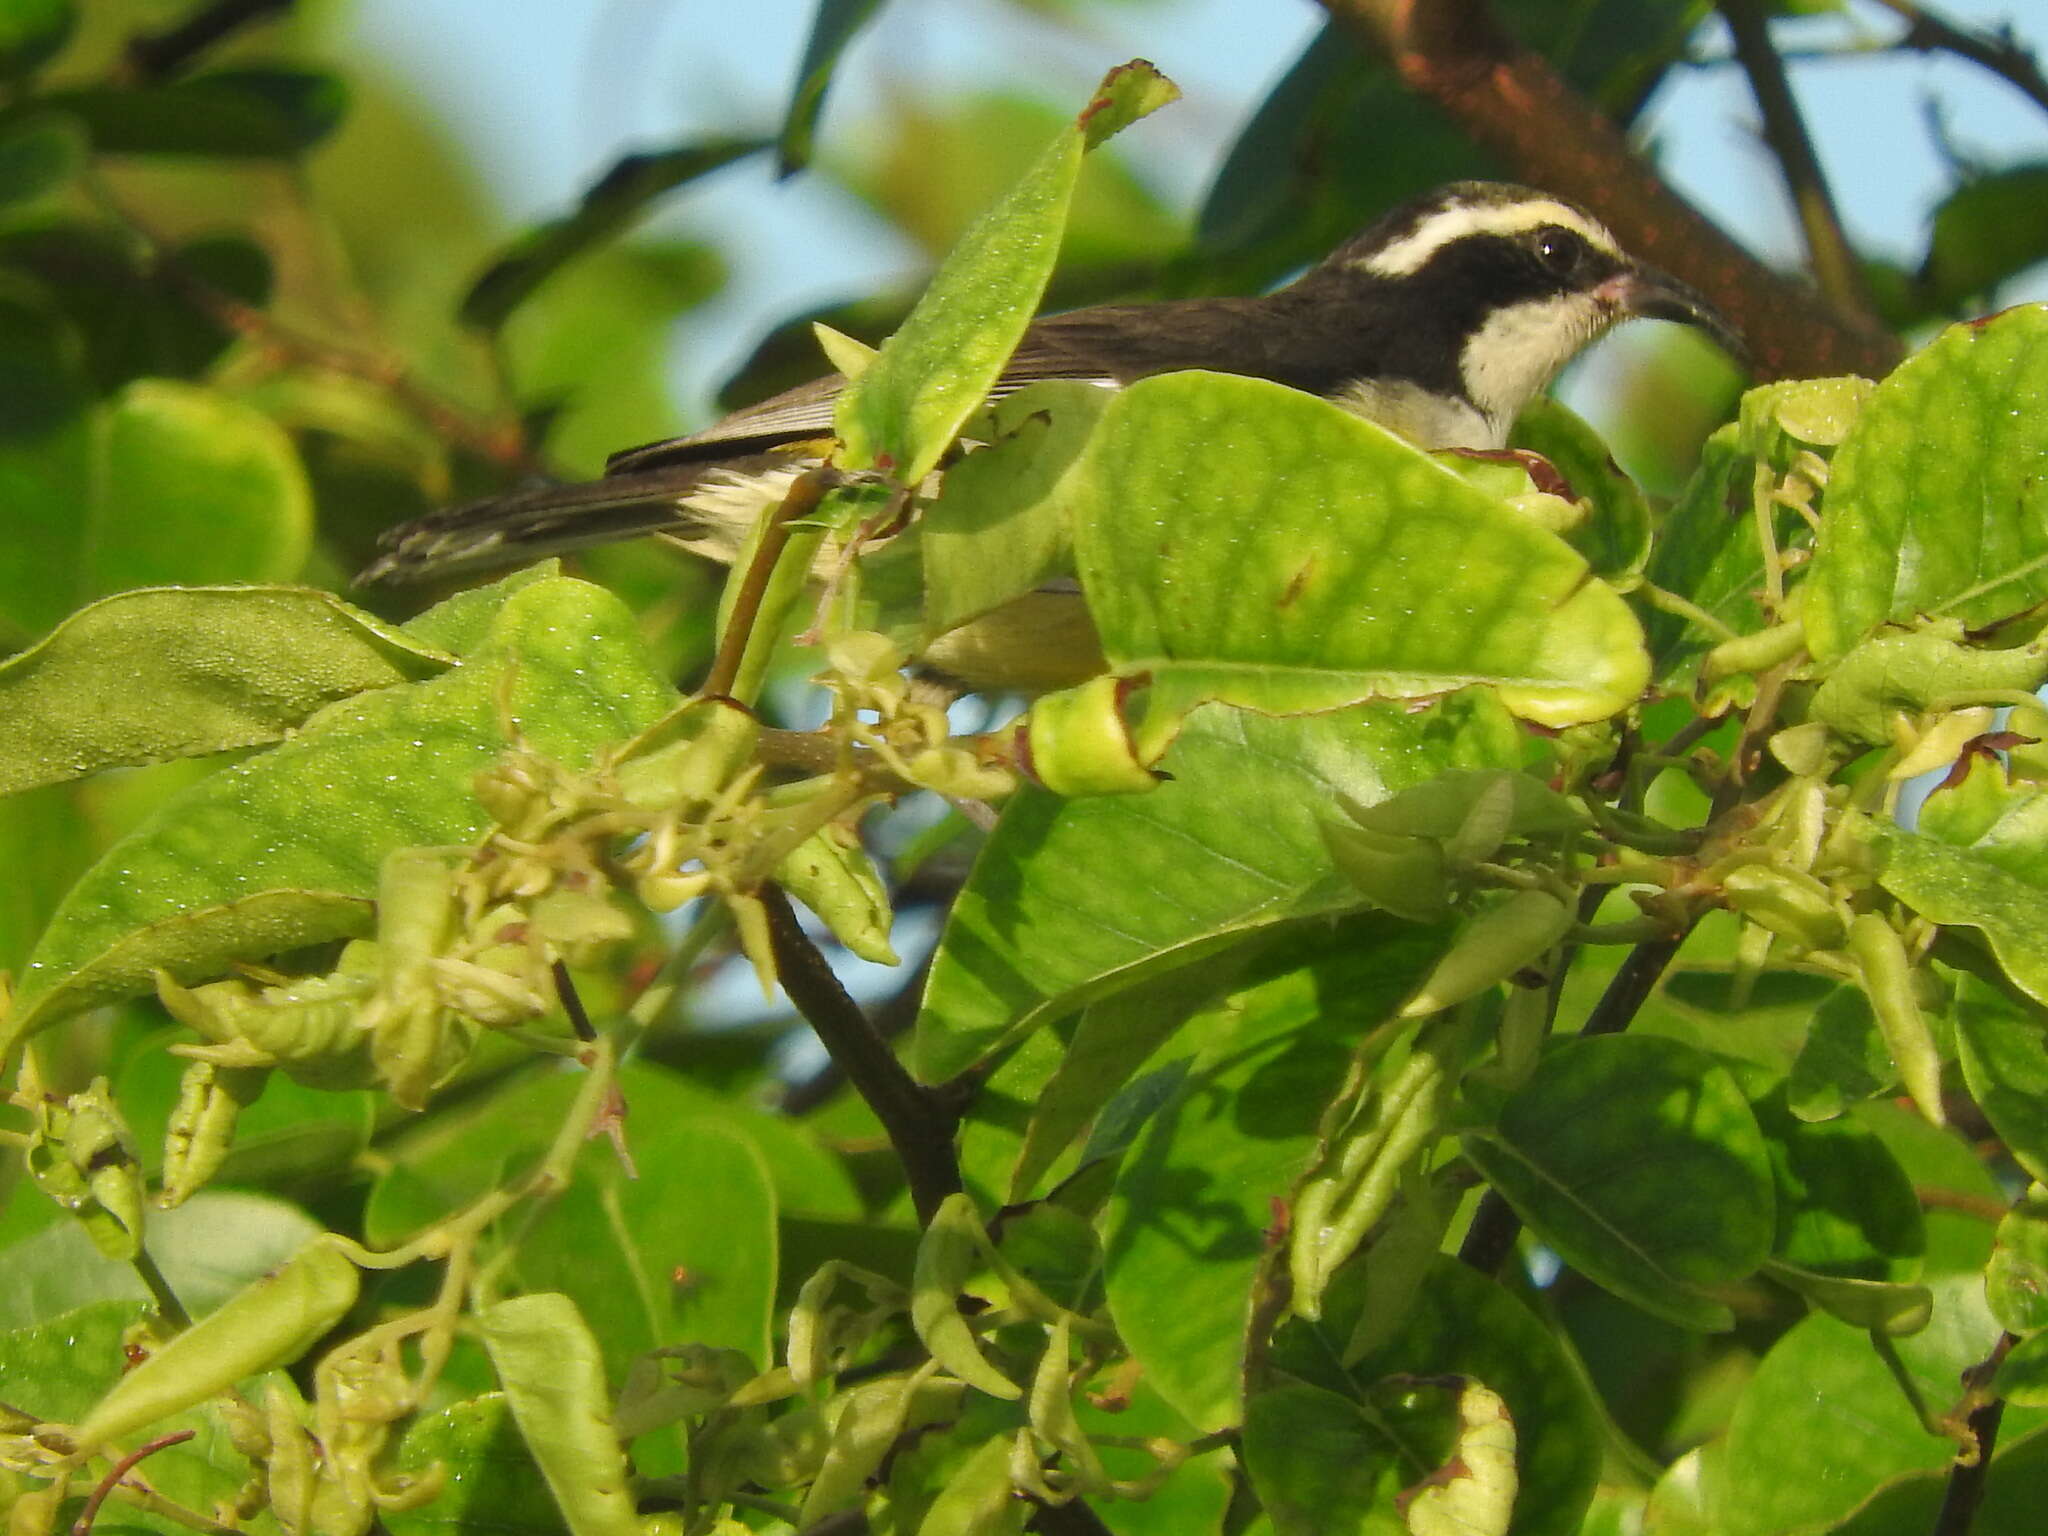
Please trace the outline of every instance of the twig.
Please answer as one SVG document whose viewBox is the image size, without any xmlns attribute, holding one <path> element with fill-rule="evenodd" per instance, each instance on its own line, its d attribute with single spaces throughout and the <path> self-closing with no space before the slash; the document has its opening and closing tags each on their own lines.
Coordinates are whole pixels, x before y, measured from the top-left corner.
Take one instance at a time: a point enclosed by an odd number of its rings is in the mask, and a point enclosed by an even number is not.
<svg viewBox="0 0 2048 1536">
<path fill-rule="evenodd" d="M 1516 42 L 1484 0 L 1320 0 L 1332 17 L 1388 60 L 1405 84 L 1443 110 L 1465 133 L 1525 179 L 1575 199 L 1598 211 L 1626 248 L 1692 282 L 1746 335 L 1760 379 L 1887 373 L 1902 353 L 1896 338 L 1861 317 L 1837 313 L 1805 286 L 1773 272 L 1684 201 L 1630 145 L 1624 134 L 1567 83 L 1547 60 Z"/>
<path fill-rule="evenodd" d="M 95 1488 L 70 1528 L 70 1536 L 89 1536 L 98 1511 L 117 1485 L 145 1458 L 168 1447 L 195 1438 L 196 1430 L 187 1429 L 162 1436 L 145 1443 L 116 1462 Z"/>
<path fill-rule="evenodd" d="M 953 1143 L 958 1117 L 939 1094 L 914 1082 L 846 990 L 814 942 L 804 933 L 786 895 L 772 882 L 761 889 L 777 971 L 784 991 L 881 1122 L 904 1169 L 919 1220 L 929 1222 L 946 1196 L 963 1188 Z"/>
<path fill-rule="evenodd" d="M 243 28 L 289 12 L 295 0 L 215 0 L 167 31 L 131 38 L 124 52 L 127 78 L 138 84 L 156 83 L 177 76 L 200 55 Z"/>
<path fill-rule="evenodd" d="M 2048 77 L 2044 75 L 2031 53 L 2012 40 L 2009 34 L 1990 36 L 1962 28 L 1936 15 L 1914 0 L 1875 0 L 1909 24 L 1899 45 L 1921 51 L 1945 50 L 2000 76 L 2048 112 Z"/>
<path fill-rule="evenodd" d="M 548 466 L 527 447 L 523 427 L 514 418 L 498 424 L 480 420 L 414 380 L 406 364 L 395 356 L 371 356 L 332 346 L 280 322 L 260 308 L 245 303 L 194 274 L 177 259 L 173 243 L 125 205 L 98 177 L 88 177 L 84 183 L 99 204 L 148 247 L 155 273 L 222 330 L 249 341 L 287 363 L 363 380 L 383 391 L 418 417 L 437 438 L 498 464 L 531 475 L 546 474 Z"/>
<path fill-rule="evenodd" d="M 193 1320 L 146 1247 L 139 1247 L 131 1265 L 150 1294 L 155 1308 L 166 1325 L 179 1333 L 191 1327 Z"/>
<path fill-rule="evenodd" d="M 1973 1408 L 1965 1420 L 1965 1431 L 1976 1445 L 1974 1459 L 1967 1452 L 1952 1464 L 1943 1499 L 1931 1536 L 1968 1536 L 1984 1495 L 2006 1400 L 1995 1396 Z M 1987 1391 L 2002 1361 L 2017 1341 L 2015 1334 L 2004 1332 L 1987 1359 L 1963 1373 L 1967 1392 Z"/>
<path fill-rule="evenodd" d="M 1868 316 L 1873 312 L 1870 296 L 1859 264 L 1844 231 L 1815 149 L 1791 90 L 1784 64 L 1772 43 L 1764 14 L 1753 0 L 1720 0 L 1719 9 L 1731 32 L 1735 50 L 1761 113 L 1764 138 L 1775 157 L 1798 214 L 1815 275 L 1822 291 L 1843 311 Z"/>
</svg>

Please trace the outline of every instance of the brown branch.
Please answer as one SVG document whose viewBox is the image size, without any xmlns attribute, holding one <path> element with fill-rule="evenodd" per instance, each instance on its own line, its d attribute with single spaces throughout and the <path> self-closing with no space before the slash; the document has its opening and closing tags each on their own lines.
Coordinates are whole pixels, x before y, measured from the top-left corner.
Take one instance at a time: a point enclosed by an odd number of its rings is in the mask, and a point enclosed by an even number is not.
<svg viewBox="0 0 2048 1536">
<path fill-rule="evenodd" d="M 291 10 L 295 0 L 216 0 L 165 31 L 131 38 L 125 49 L 125 74 L 128 81 L 137 84 L 157 83 L 179 75 L 202 54 L 245 27 L 286 14 Z"/>
<path fill-rule="evenodd" d="M 787 995 L 880 1121 L 903 1167 L 920 1221 L 929 1222 L 945 1197 L 963 1188 L 953 1142 L 959 1116 L 944 1095 L 913 1081 L 867 1017 L 846 991 L 817 946 L 802 929 L 786 895 L 772 882 L 761 889 L 778 978 Z"/>
<path fill-rule="evenodd" d="M 1331 16 L 1387 60 L 1410 88 L 1436 104 L 1469 136 L 1522 176 L 1597 210 L 1626 248 L 1691 282 L 1746 334 L 1760 379 L 1857 373 L 1882 376 L 1902 355 L 1896 338 L 1867 321 L 1837 312 L 1812 290 L 1771 271 L 1677 195 L 1630 145 L 1622 132 L 1566 83 L 1546 59 L 1518 45 L 1498 22 L 1486 0 L 1320 0 Z"/>
<path fill-rule="evenodd" d="M 1844 231 L 1816 151 L 1791 90 L 1786 68 L 1770 37 L 1768 23 L 1756 0 L 1720 0 L 1719 8 L 1731 34 L 1737 58 L 1749 82 L 1760 113 L 1764 138 L 1776 159 L 1798 215 L 1817 282 L 1822 292 L 1844 313 L 1867 317 L 1874 311 L 1861 268 Z"/>
<path fill-rule="evenodd" d="M 769 515 L 771 520 L 754 549 L 733 602 L 712 666 L 699 692 L 708 697 L 729 697 L 739 677 L 769 585 L 795 524 L 814 512 L 837 478 L 834 471 L 820 466 L 797 475 L 781 503 Z M 772 642 L 773 636 L 762 636 L 762 643 Z"/>
<path fill-rule="evenodd" d="M 149 1441 L 118 1460 L 94 1489 L 70 1529 L 70 1536 L 89 1536 L 99 1510 L 112 1492 L 143 1459 L 164 1449 L 194 1438 L 197 1432 L 189 1429 L 164 1435 Z"/>
<path fill-rule="evenodd" d="M 1921 51 L 1942 51 L 1952 53 L 2006 80 L 2048 112 L 2048 81 L 2030 51 L 2013 41 L 2009 33 L 1989 35 L 1968 30 L 1941 18 L 1913 0 L 1875 0 L 1909 24 L 1898 46 Z"/>
</svg>

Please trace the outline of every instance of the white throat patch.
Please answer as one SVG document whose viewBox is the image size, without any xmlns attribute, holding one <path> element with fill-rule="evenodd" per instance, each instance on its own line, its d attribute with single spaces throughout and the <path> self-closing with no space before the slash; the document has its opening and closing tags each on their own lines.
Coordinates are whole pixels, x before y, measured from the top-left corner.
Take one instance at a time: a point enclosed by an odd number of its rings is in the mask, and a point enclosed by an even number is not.
<svg viewBox="0 0 2048 1536">
<path fill-rule="evenodd" d="M 1613 306 L 1590 294 L 1579 293 L 1529 300 L 1497 309 L 1466 341 L 1460 355 L 1460 372 L 1468 398 L 1502 433 L 1570 358 L 1607 328 L 1616 317 Z"/>
<path fill-rule="evenodd" d="M 1423 268 L 1445 245 L 1473 235 L 1513 236 L 1552 223 L 1576 232 L 1598 250 L 1618 255 L 1618 247 L 1611 233 L 1572 206 L 1549 198 L 1511 203 L 1456 203 L 1427 217 L 1409 233 L 1354 264 L 1371 276 L 1390 278 L 1409 276 Z"/>
</svg>

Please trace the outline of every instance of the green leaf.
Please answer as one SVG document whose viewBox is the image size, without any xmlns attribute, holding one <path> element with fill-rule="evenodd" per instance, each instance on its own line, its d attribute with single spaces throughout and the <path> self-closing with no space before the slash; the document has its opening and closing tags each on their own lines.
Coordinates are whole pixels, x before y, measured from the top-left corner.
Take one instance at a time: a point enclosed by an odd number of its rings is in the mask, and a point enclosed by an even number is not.
<svg viewBox="0 0 2048 1536">
<path fill-rule="evenodd" d="M 150 1211 L 146 1238 L 149 1251 L 182 1303 L 194 1316 L 206 1315 L 247 1284 L 286 1261 L 321 1231 L 319 1225 L 297 1207 L 269 1197 L 246 1192 L 209 1190 L 171 1211 Z M 131 1266 L 103 1258 L 77 1223 L 67 1221 L 43 1227 L 0 1252 L 0 1328 L 33 1327 L 86 1302 L 117 1299 L 129 1304 L 146 1302 L 149 1295 Z M 18 1191 L 14 1199 L 36 1198 Z"/>
<path fill-rule="evenodd" d="M 1959 976 L 1953 1012 L 1958 1056 L 1967 1089 L 2012 1157 L 2036 1180 L 2048 1180 L 2048 1052 L 2042 1019 L 1982 980 L 1968 975 Z"/>
<path fill-rule="evenodd" d="M 31 118 L 8 126 L 0 135 L 0 205 L 32 200 L 70 180 L 85 164 L 89 141 L 77 123 L 61 115 Z"/>
<path fill-rule="evenodd" d="M 777 142 L 777 174 L 785 178 L 810 164 L 816 127 L 841 56 L 857 34 L 878 14 L 884 0 L 819 0 L 813 10 L 811 26 Z"/>
<path fill-rule="evenodd" d="M 97 86 L 45 93 L 41 104 L 67 112 L 84 123 L 99 154 L 197 156 L 228 158 L 291 158 L 310 150 L 337 128 L 346 112 L 346 90 L 338 75 L 274 66 L 215 71 L 164 84 L 122 89 Z"/>
<path fill-rule="evenodd" d="M 90 431 L 68 432 L 43 462 L 35 481 L 22 485 L 10 536 L 0 548 L 0 625 L 24 635 L 42 634 L 79 605 L 114 591 L 166 583 L 273 582 L 294 577 L 306 561 L 312 530 L 310 495 L 296 452 L 287 436 L 263 414 L 208 390 L 164 379 L 138 382 L 92 414 Z"/>
<path fill-rule="evenodd" d="M 1074 127 L 1062 133 L 1012 191 L 968 231 L 934 277 L 920 303 L 863 375 L 841 394 L 835 417 L 847 468 L 880 468 L 905 484 L 916 484 L 931 470 L 971 413 L 983 403 L 1040 302 L 1059 250 L 1061 230 L 1085 148 L 1178 93 L 1141 62 L 1113 71 Z"/>
<path fill-rule="evenodd" d="M 1567 544 L 1384 431 L 1326 402 L 1262 380 L 1192 371 L 1140 381 L 1112 400 L 1074 483 L 1078 569 L 1109 659 L 1121 675 L 1150 683 L 1136 754 L 1151 763 L 1189 708 L 1212 698 L 1275 714 L 1327 710 L 1379 697 L 1416 698 L 1489 683 L 1511 711 L 1552 727 L 1607 717 L 1634 701 L 1649 676 L 1640 628 L 1624 603 Z"/>
<path fill-rule="evenodd" d="M 1966 848 L 1924 835 L 1887 827 L 1873 838 L 1881 886 L 1933 923 L 1981 929 L 2009 980 L 2037 1002 L 2048 1003 L 2048 791 L 2036 790 L 2016 797 L 1995 823 Z"/>
<path fill-rule="evenodd" d="M 1562 403 L 1541 396 L 1517 419 L 1510 436 L 1510 447 L 1541 453 L 1566 479 L 1572 495 L 1590 504 L 1587 517 L 1564 532 L 1565 541 L 1581 554 L 1595 574 L 1609 579 L 1641 572 L 1651 551 L 1652 515 L 1640 489 L 1615 463 L 1607 445 L 1590 425 Z"/>
<path fill-rule="evenodd" d="M 1033 1507 L 1015 1494 L 1009 1471 L 1015 1435 L 1002 1433 L 987 1440 L 960 1466 L 934 1500 L 917 1528 L 917 1536 L 1020 1536 Z"/>
<path fill-rule="evenodd" d="M 181 282 L 193 279 L 235 301 L 259 309 L 269 301 L 272 284 L 271 264 L 262 246 L 233 233 L 203 235 L 169 248 L 163 259 L 146 260 L 134 244 L 111 226 L 75 220 L 38 220 L 0 231 L 0 261 L 32 277 L 50 303 L 76 329 L 67 356 L 102 396 L 144 377 L 199 379 L 237 339 Z"/>
<path fill-rule="evenodd" d="M 493 331 L 559 269 L 624 230 L 654 200 L 767 147 L 765 141 L 749 138 L 717 137 L 663 151 L 635 153 L 622 158 L 587 190 L 573 215 L 541 225 L 521 237 L 476 278 L 461 301 L 459 316 L 465 325 Z"/>
<path fill-rule="evenodd" d="M 1099 386 L 1071 381 L 1045 381 L 1008 396 L 991 407 L 987 430 L 990 447 L 967 455 L 947 472 L 938 497 L 925 511 L 918 532 L 924 572 L 924 632 L 929 639 L 1039 587 L 1071 549 L 1064 496 L 1070 473 L 1111 396 Z"/>
<path fill-rule="evenodd" d="M 632 1356 L 660 1346 L 685 1342 L 740 1350 L 760 1369 L 770 1365 L 770 1334 L 777 1268 L 775 1200 L 763 1158 L 742 1135 L 725 1125 L 680 1120 L 653 1124 L 631 1135 L 629 1145 L 639 1177 L 631 1177 L 609 1144 L 593 1143 L 579 1159 L 576 1177 L 521 1234 L 511 1272 L 522 1289 L 559 1291 L 572 1299 L 595 1333 L 608 1375 L 620 1381 Z"/>
<path fill-rule="evenodd" d="M 29 1324 L 12 1326 L 0 1332 L 0 1401 L 52 1422 L 73 1423 L 81 1419 L 119 1378 L 127 1365 L 122 1349 L 124 1331 L 141 1317 L 145 1300 L 98 1299 Z"/>
<path fill-rule="evenodd" d="M 430 1503 L 415 1509 L 389 1508 L 379 1511 L 379 1521 L 394 1536 L 442 1536 L 446 1533 L 490 1531 L 498 1536 L 558 1536 L 563 1527 L 544 1478 L 521 1438 L 503 1393 L 491 1393 L 455 1403 L 409 1423 L 396 1455 L 400 1471 L 418 1477 L 438 1465 L 445 1476 L 441 1491 Z"/>
<path fill-rule="evenodd" d="M 74 0 L 13 0 L 0 10 L 0 77 L 15 79 L 26 75 L 57 54 L 70 38 L 78 20 Z"/>
<path fill-rule="evenodd" d="M 1571 1041 L 1546 1055 L 1527 1084 L 1504 1105 L 1496 1128 L 1467 1132 L 1463 1151 L 1543 1240 L 1588 1278 L 1652 1313 L 1685 1327 L 1714 1331 L 1733 1327 L 1733 1313 L 1709 1292 L 1750 1275 L 1771 1251 L 1773 1199 L 1770 1155 L 1748 1105 L 1729 1074 L 1710 1057 L 1675 1040 L 1622 1036 Z M 1682 1202 L 1670 1197 L 1679 1186 L 1687 1192 Z"/>
<path fill-rule="evenodd" d="M 1510 1530 L 1516 1536 L 1575 1536 L 1598 1479 L 1601 1449 L 1597 1410 L 1553 1333 L 1523 1304 L 1495 1281 L 1441 1255 L 1416 1293 L 1416 1303 L 1385 1340 L 1347 1370 L 1335 1366 L 1369 1299 L 1363 1266 L 1352 1264 L 1327 1294 L 1321 1323 L 1290 1322 L 1274 1342 L 1273 1366 L 1315 1385 L 1256 1392 L 1248 1404 L 1244 1453 L 1247 1469 L 1281 1536 L 1343 1536 L 1406 1531 L 1395 1497 L 1442 1467 L 1455 1449 L 1456 1393 L 1449 1385 L 1460 1378 L 1483 1383 L 1501 1396 L 1515 1424 L 1519 1493 Z"/>
<path fill-rule="evenodd" d="M 379 1246 L 397 1246 L 497 1186 L 508 1173 L 530 1165 L 547 1148 L 580 1087 L 578 1076 L 547 1070 L 507 1084 L 472 1102 L 448 1106 L 379 1146 L 386 1169 L 371 1189 L 364 1217 L 365 1239 Z M 640 1136 L 673 1124 L 732 1130 L 757 1151 L 769 1177 L 776 1208 L 824 1219 L 856 1219 L 864 1213 L 861 1199 L 842 1164 L 800 1125 L 708 1091 L 673 1071 L 637 1061 L 623 1068 L 618 1082 L 628 1110 L 628 1143 L 638 1158 Z"/>
<path fill-rule="evenodd" d="M 1935 308 L 1952 311 L 1971 299 L 1990 294 L 1997 286 L 2048 257 L 2048 165 L 2039 162 L 2013 166 L 1971 177 L 1949 195 L 1935 211 L 1929 249 L 1917 281 L 1923 295 Z"/>
<path fill-rule="evenodd" d="M 1861 1331 L 1818 1313 L 1801 1322 L 1772 1346 L 1738 1399 L 1727 1437 L 1714 1529 L 1718 1536 L 1776 1536 L 1788 1532 L 1829 1529 L 1885 1482 L 1920 1469 L 1945 1469 L 1955 1454 L 1954 1441 L 1928 1433 Z M 1923 1399 L 1938 1410 L 1954 1399 L 1960 1373 L 1988 1356 L 1999 1329 L 1983 1303 L 1977 1276 L 1954 1273 L 1929 1282 L 1935 1298 L 1931 1325 L 1893 1345 Z M 2001 1435 L 2018 1438 L 2044 1421 L 2039 1411 L 2008 1409 Z M 1825 1458 L 1814 1457 L 1815 1446 L 1828 1447 Z"/>
<path fill-rule="evenodd" d="M 610 1397 L 596 1340 L 570 1298 L 553 1292 L 517 1297 L 483 1309 L 477 1317 L 480 1334 L 521 1433 L 574 1536 L 638 1536 L 639 1524 L 629 1491 L 630 1473 L 609 1416 Z"/>
<path fill-rule="evenodd" d="M 1360 1035 L 1386 1018 L 1442 948 L 1444 934 L 1376 915 L 1350 921 L 1319 948 L 1324 958 L 1238 993 L 1173 1098 L 1149 1119 L 1119 1172 L 1105 1234 L 1105 1273 L 1110 1310 L 1118 1331 L 1161 1395 L 1197 1428 L 1211 1430 L 1239 1422 L 1242 1412 L 1245 1330 L 1254 1279 L 1268 1255 L 1266 1230 L 1316 1154 L 1321 1117 Z"/>
<path fill-rule="evenodd" d="M 508 748 L 507 722 L 517 722 L 528 748 L 573 764 L 653 723 L 673 696 L 645 658 L 630 615 L 606 593 L 580 582 L 554 577 L 501 584 L 502 604 L 464 663 L 435 679 L 385 688 L 328 706 L 289 741 L 192 786 L 115 847 L 75 887 L 35 950 L 0 1038 L 0 1057 L 28 1034 L 74 1012 L 152 990 L 158 968 L 187 983 L 217 974 L 233 960 L 259 958 L 306 944 L 366 934 L 383 856 L 397 847 L 466 843 L 489 823 L 472 790 L 473 775 Z"/>
<path fill-rule="evenodd" d="M 1826 1121 L 1842 1114 L 1850 1104 L 1873 1097 L 1895 1083 L 1898 1077 L 1866 996 L 1859 987 L 1845 986 L 1834 989 L 1812 1013 L 1812 1024 L 1792 1064 L 1787 1086 L 1787 1103 L 1792 1113 L 1804 1121 Z"/>
<path fill-rule="evenodd" d="M 74 614 L 43 642 L 0 664 L 0 794 L 101 771 L 279 741 L 321 706 L 356 693 L 428 676 L 454 662 L 327 593 L 303 588 L 234 587 L 147 589 L 106 598 Z"/>
<path fill-rule="evenodd" d="M 2048 1329 L 2048 1202 L 2030 1191 L 1999 1222 L 1993 1254 L 1985 1275 L 1985 1294 L 1988 1305 L 2007 1331 L 2020 1336 Z"/>
<path fill-rule="evenodd" d="M 913 1061 L 926 1082 L 950 1078 L 1006 1040 L 1164 970 L 1195 960 L 1291 919 L 1354 909 L 1360 898 L 1331 862 L 1319 826 L 1341 796 L 1368 805 L 1448 767 L 1504 766 L 1519 761 L 1518 735 L 1490 697 L 1467 694 L 1414 714 L 1394 703 L 1320 717 L 1277 719 L 1217 708 L 1196 713 L 1164 763 L 1172 778 L 1150 794 L 1071 800 L 1026 791 L 1007 807 L 949 918 L 918 1022 Z"/>
<path fill-rule="evenodd" d="M 2018 1342 L 2001 1363 L 1993 1385 L 1998 1394 L 2021 1406 L 2037 1408 L 2048 1407 L 2048 1332 L 2041 1332 Z"/>
<path fill-rule="evenodd" d="M 1836 660 L 1879 623 L 1908 623 L 1922 615 L 1954 617 L 1970 628 L 1982 628 L 2048 598 L 2048 473 L 2048 306 L 2032 305 L 1948 330 L 1881 382 L 1833 463 L 1822 529 L 1805 587 L 1804 619 L 1810 650 L 1823 663 Z"/>
<path fill-rule="evenodd" d="M 1768 1147 L 1775 1188 L 1776 1229 L 1771 1257 L 1808 1272 L 1860 1281 L 1906 1282 L 1917 1278 L 1926 1246 L 1922 1214 L 1911 1180 L 1881 1141 L 1856 1121 L 1844 1119 L 1812 1124 L 1795 1117 L 1787 1105 L 1787 1091 L 1782 1083 L 1751 1105 Z"/>
</svg>

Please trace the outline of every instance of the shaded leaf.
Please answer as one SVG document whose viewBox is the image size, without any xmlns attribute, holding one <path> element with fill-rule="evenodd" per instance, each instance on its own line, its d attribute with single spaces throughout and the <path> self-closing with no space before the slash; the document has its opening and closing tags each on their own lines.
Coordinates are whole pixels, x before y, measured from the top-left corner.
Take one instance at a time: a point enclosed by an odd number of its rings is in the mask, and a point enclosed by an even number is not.
<svg viewBox="0 0 2048 1536">
<path fill-rule="evenodd" d="M 1968 1090 L 2010 1154 L 2034 1179 L 2048 1181 L 2048 1049 L 2042 1018 L 1976 977 L 1959 976 L 1954 1008 L 1957 1053 Z"/>
<path fill-rule="evenodd" d="M 623 230 L 656 198 L 767 147 L 763 140 L 747 138 L 714 138 L 664 151 L 636 153 L 622 158 L 588 189 L 573 215 L 541 225 L 520 238 L 476 278 L 461 301 L 459 316 L 465 324 L 485 330 L 495 329 L 560 268 Z"/>
<path fill-rule="evenodd" d="M 810 163 L 815 132 L 832 80 L 845 49 L 880 10 L 884 0 L 818 0 L 777 143 L 777 174 L 786 177 Z"/>
<path fill-rule="evenodd" d="M 1710 1291 L 1750 1275 L 1771 1251 L 1773 1199 L 1769 1153 L 1749 1107 L 1726 1070 L 1692 1047 L 1653 1037 L 1621 1036 L 1576 1040 L 1553 1049 L 1500 1113 L 1497 1127 L 1465 1133 L 1463 1150 L 1537 1234 L 1585 1276 L 1656 1315 L 1683 1326 L 1708 1330 L 1731 1328 L 1734 1316 Z M 1676 1184 L 1688 1191 L 1682 1203 L 1669 1198 Z"/>
<path fill-rule="evenodd" d="M 1360 898 L 1331 862 L 1319 826 L 1340 795 L 1368 805 L 1450 766 L 1502 766 L 1519 760 L 1520 741 L 1496 704 L 1475 693 L 1414 713 L 1394 704 L 1290 721 L 1212 707 L 1195 714 L 1163 765 L 1173 777 L 1149 795 L 1072 800 L 1027 791 L 1008 805 L 949 918 L 920 1014 L 913 1060 L 927 1082 L 950 1077 L 1004 1041 L 1163 970 L 1195 960 L 1289 919 L 1354 909 Z"/>
<path fill-rule="evenodd" d="M 338 75 L 277 66 L 218 70 L 163 84 L 123 89 L 97 86 L 46 93 L 42 104 L 71 114 L 84 124 L 98 153 L 243 158 L 293 158 L 320 143 L 338 127 L 347 109 L 347 91 Z"/>
</svg>

